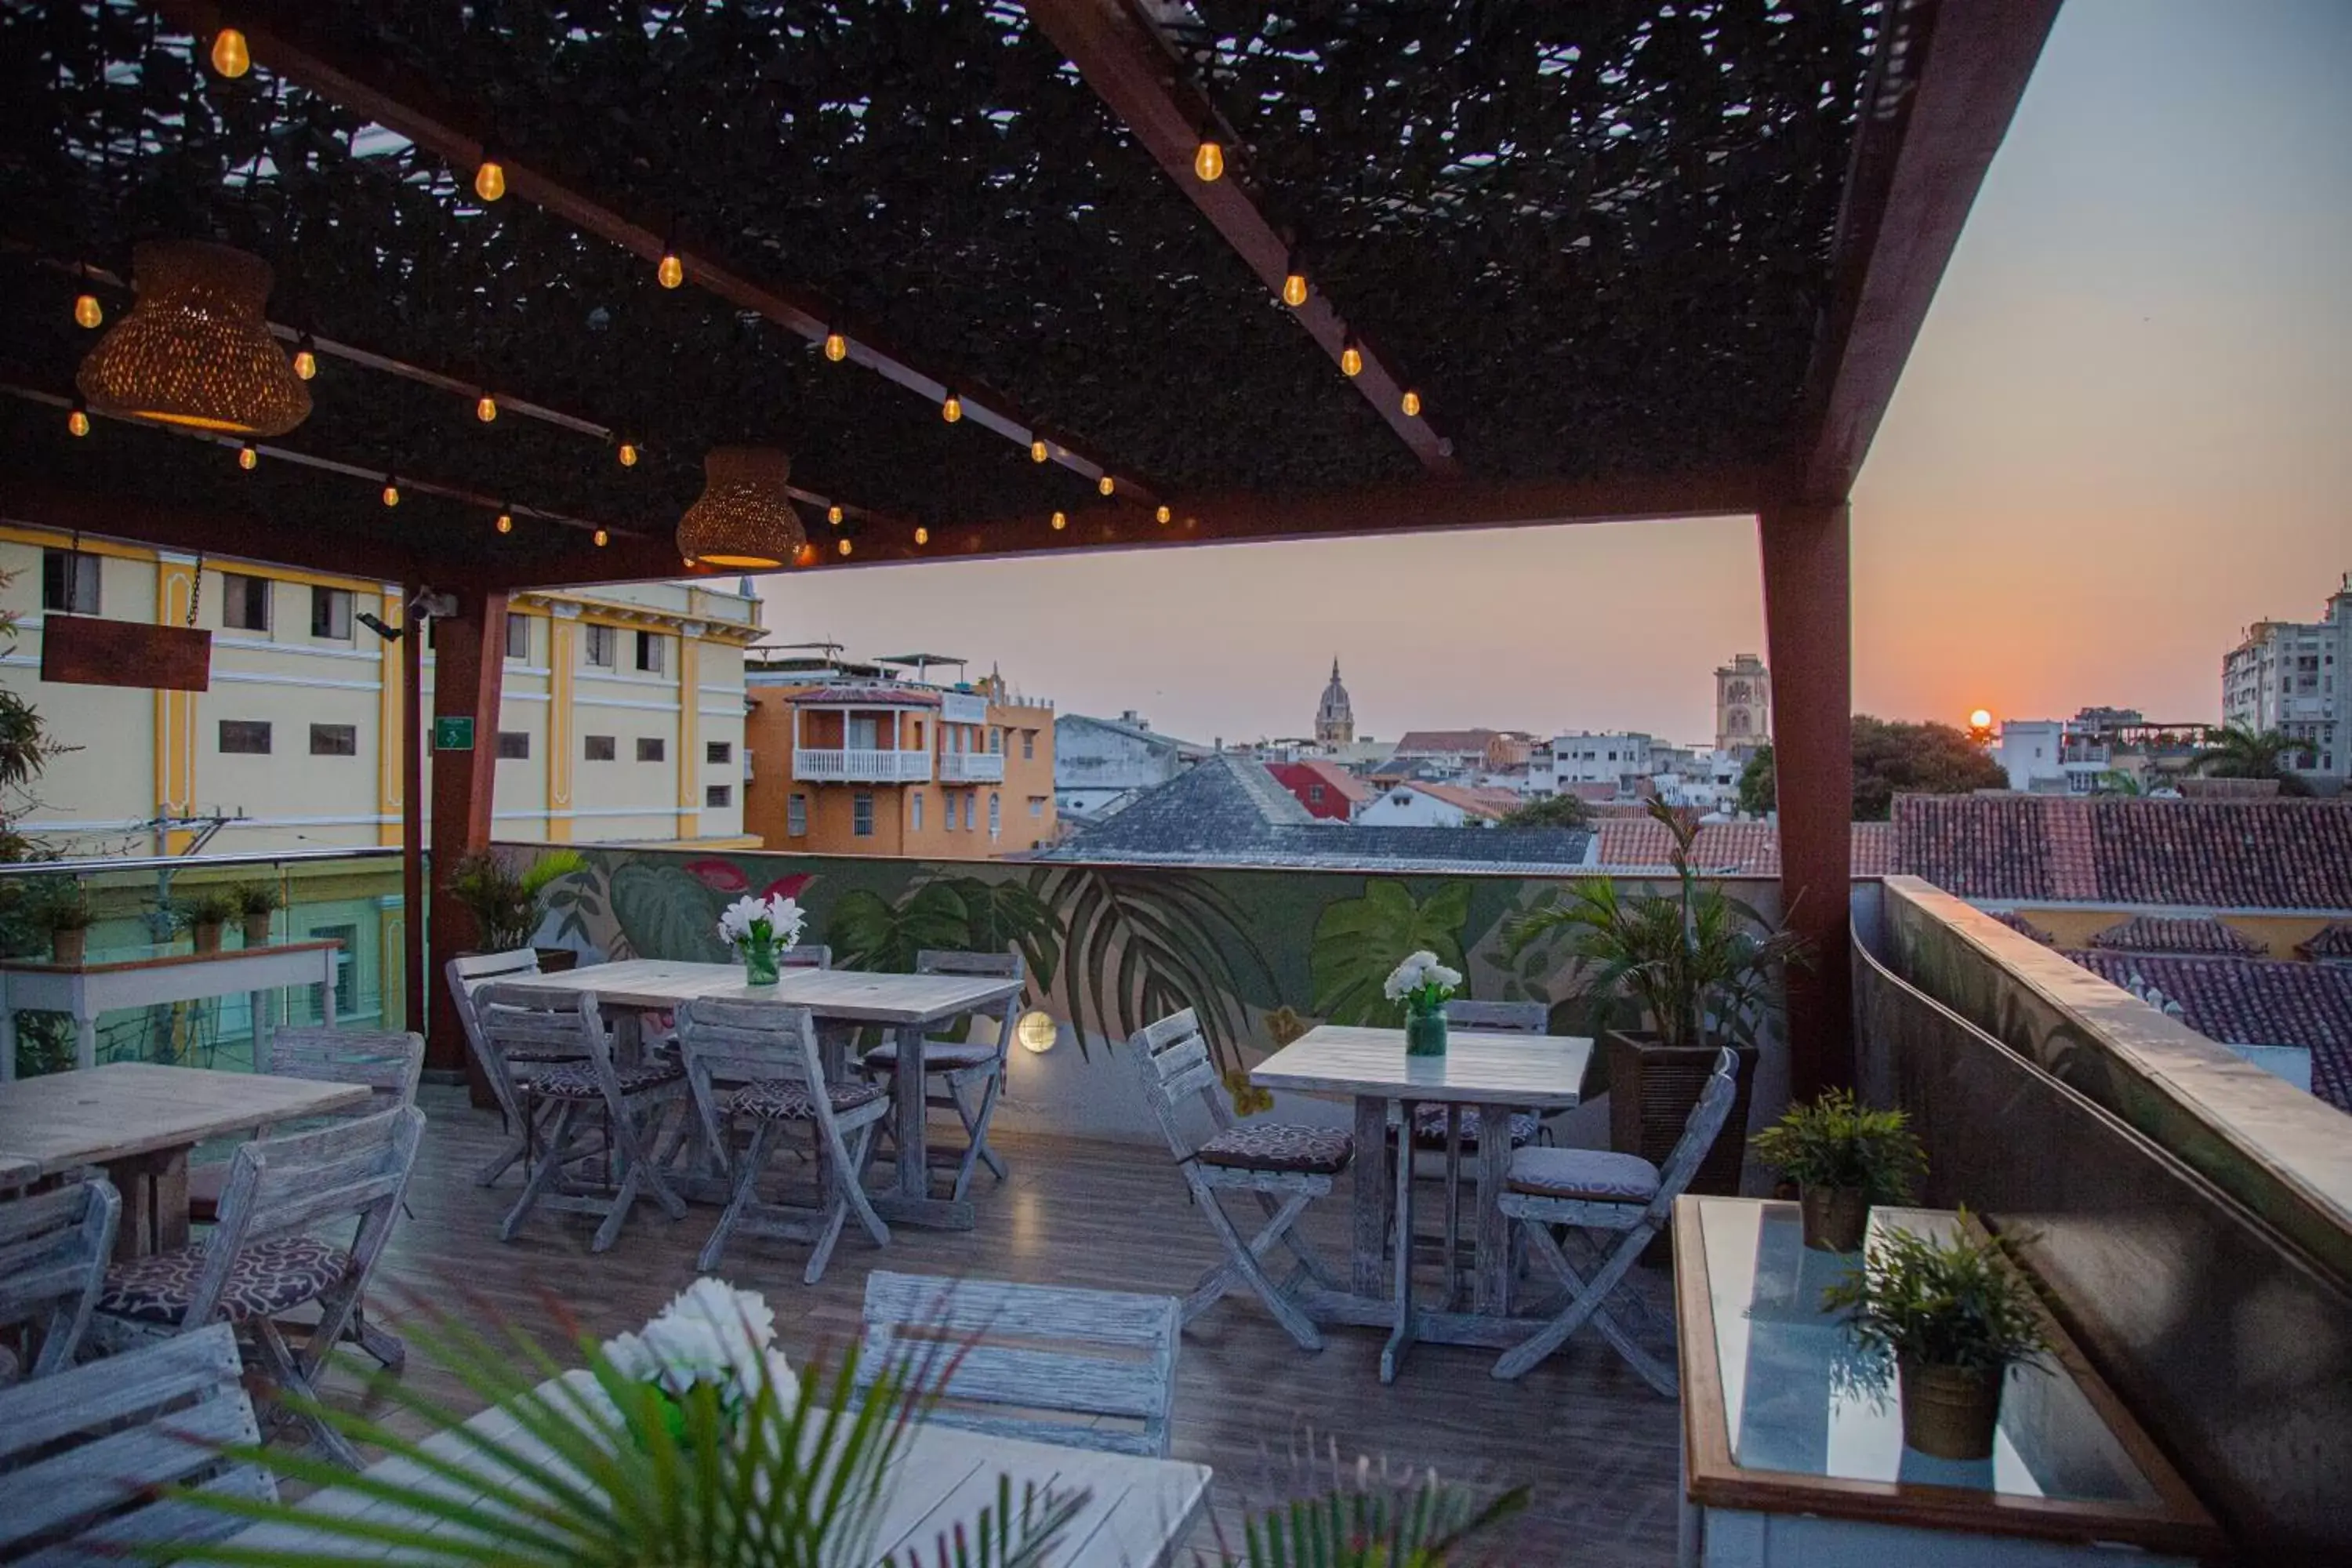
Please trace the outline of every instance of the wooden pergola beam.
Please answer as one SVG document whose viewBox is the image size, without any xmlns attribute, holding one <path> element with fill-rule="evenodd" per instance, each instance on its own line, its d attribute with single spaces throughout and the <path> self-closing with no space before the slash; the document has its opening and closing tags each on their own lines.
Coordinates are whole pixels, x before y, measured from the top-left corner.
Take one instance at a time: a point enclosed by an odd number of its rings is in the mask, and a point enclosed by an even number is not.
<svg viewBox="0 0 2352 1568">
<path fill-rule="evenodd" d="M 1849 496 L 1987 171 L 2005 134 L 2060 7 L 2059 0 L 1904 0 L 1890 6 L 1867 92 L 1838 226 L 1831 300 L 1808 374 L 1790 482 L 1795 498 L 1822 503 Z"/>
<path fill-rule="evenodd" d="M 1026 0 L 1024 9 L 1166 173 L 1270 291 L 1279 293 L 1289 268 L 1292 243 L 1262 211 L 1238 172 L 1204 183 L 1193 172 L 1193 160 L 1208 128 L 1220 124 L 1219 117 L 1156 28 L 1125 0 Z M 1364 363 L 1352 384 L 1433 475 L 1459 472 L 1451 447 L 1422 416 L 1405 415 L 1402 400 L 1410 384 L 1358 331 L 1353 337 Z M 1351 330 L 1307 270 L 1307 300 L 1291 312 L 1337 365 Z"/>
<path fill-rule="evenodd" d="M 512 148 L 499 148 L 509 198 L 528 202 L 642 258 L 650 268 L 674 248 L 691 283 L 738 309 L 757 314 L 815 344 L 837 329 L 849 338 L 847 359 L 939 405 L 953 391 L 961 404 L 963 420 L 1026 447 L 1035 439 L 1047 441 L 1050 460 L 1093 480 L 1112 475 L 1122 492 L 1151 502 L 1160 499 L 1147 476 L 1070 445 L 1031 421 L 1008 398 L 975 382 L 927 369 L 811 292 L 750 276 L 689 233 L 670 231 L 625 213 L 614 200 L 579 183 L 517 161 Z M 231 20 L 245 34 L 254 63 L 409 140 L 470 173 L 484 156 L 487 124 L 478 110 L 448 100 L 430 83 L 382 59 L 358 58 L 298 0 L 241 0 L 227 7 L 210 0 L 152 0 L 168 23 L 204 43 Z"/>
</svg>

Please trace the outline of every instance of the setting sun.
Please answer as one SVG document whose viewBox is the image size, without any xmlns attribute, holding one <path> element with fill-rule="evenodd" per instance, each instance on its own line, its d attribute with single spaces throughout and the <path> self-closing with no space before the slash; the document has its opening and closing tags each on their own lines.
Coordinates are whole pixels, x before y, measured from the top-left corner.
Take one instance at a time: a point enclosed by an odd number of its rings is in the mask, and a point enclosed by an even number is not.
<svg viewBox="0 0 2352 1568">
<path fill-rule="evenodd" d="M 1970 725 L 1976 729 L 1982 730 L 1990 729 L 1994 717 L 1989 710 L 1979 708 L 1973 710 L 1969 717 Z"/>
</svg>

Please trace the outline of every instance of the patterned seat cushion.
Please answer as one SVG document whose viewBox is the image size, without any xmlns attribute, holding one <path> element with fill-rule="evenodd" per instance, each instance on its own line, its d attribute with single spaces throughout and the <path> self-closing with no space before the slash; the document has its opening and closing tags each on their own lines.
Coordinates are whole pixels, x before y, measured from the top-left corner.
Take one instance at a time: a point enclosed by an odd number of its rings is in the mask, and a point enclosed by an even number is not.
<svg viewBox="0 0 2352 1568">
<path fill-rule="evenodd" d="M 1610 1151 L 1553 1148 L 1519 1150 L 1513 1155 L 1509 1170 L 1509 1188 L 1516 1192 L 1536 1195 L 1600 1202 L 1646 1204 L 1657 1194 L 1662 1178 L 1656 1166 L 1637 1155 Z"/>
<path fill-rule="evenodd" d="M 563 1050 L 553 1047 L 523 1047 L 506 1049 L 501 1055 L 509 1067 L 527 1065 L 581 1062 L 586 1058 L 579 1052 Z"/>
<path fill-rule="evenodd" d="M 1444 1105 L 1423 1105 L 1415 1108 L 1414 1141 L 1420 1147 L 1444 1149 L 1446 1142 L 1446 1109 Z M 1540 1127 L 1540 1118 L 1533 1112 L 1516 1111 L 1509 1114 L 1509 1137 L 1514 1149 L 1534 1142 Z M 1475 1106 L 1464 1107 L 1460 1120 L 1465 1148 L 1475 1147 L 1479 1142 L 1483 1121 L 1482 1108 Z"/>
<path fill-rule="evenodd" d="M 275 1315 L 318 1299 L 343 1277 L 352 1261 L 347 1251 L 312 1237 L 289 1235 L 241 1247 L 231 1268 L 221 1305 L 232 1321 Z M 158 1323 L 178 1323 L 184 1316 L 205 1266 L 205 1241 L 177 1249 L 117 1264 L 109 1269 L 98 1310 L 110 1315 Z"/>
<path fill-rule="evenodd" d="M 583 1060 L 552 1066 L 532 1072 L 528 1080 L 528 1089 L 539 1096 L 560 1100 L 592 1101 L 601 1099 L 602 1091 L 593 1063 Z M 614 1073 L 621 1092 L 625 1096 L 683 1079 L 683 1068 L 675 1060 L 649 1060 L 632 1067 L 615 1067 Z"/>
<path fill-rule="evenodd" d="M 729 1110 L 769 1121 L 814 1121 L 815 1114 L 814 1101 L 806 1085 L 795 1080 L 775 1079 L 754 1082 L 740 1089 L 730 1102 Z M 835 1116 L 884 1099 L 885 1089 L 867 1081 L 827 1085 L 826 1093 Z"/>
<path fill-rule="evenodd" d="M 1200 1146 L 1195 1156 L 1200 1163 L 1239 1169 L 1331 1174 L 1346 1169 L 1353 1155 L 1353 1139 L 1343 1130 L 1299 1125 L 1245 1122 L 1216 1134 Z"/>
<path fill-rule="evenodd" d="M 992 1046 L 974 1043 L 926 1040 L 922 1054 L 926 1073 L 955 1071 L 991 1065 L 997 1055 Z M 861 1062 L 867 1070 L 887 1073 L 897 1071 L 898 1053 L 896 1042 L 886 1042 L 866 1054 Z"/>
</svg>

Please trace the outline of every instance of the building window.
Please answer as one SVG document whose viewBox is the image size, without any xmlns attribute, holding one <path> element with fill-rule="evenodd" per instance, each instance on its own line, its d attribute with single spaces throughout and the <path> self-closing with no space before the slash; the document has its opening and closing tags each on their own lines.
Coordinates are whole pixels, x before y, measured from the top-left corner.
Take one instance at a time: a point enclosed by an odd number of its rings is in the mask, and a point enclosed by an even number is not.
<svg viewBox="0 0 2352 1568">
<path fill-rule="evenodd" d="M 1041 796 L 1030 796 L 1028 802 L 1030 815 L 1034 817 L 1042 817 L 1046 797 Z"/>
<path fill-rule="evenodd" d="M 1003 730 L 1000 727 L 992 727 L 988 733 L 988 752 L 993 755 L 1002 755 L 1003 751 Z"/>
<path fill-rule="evenodd" d="M 708 742 L 706 745 L 706 763 L 710 765 L 726 765 L 732 762 L 732 744 L 727 742 Z"/>
<path fill-rule="evenodd" d="M 42 606 L 44 611 L 94 616 L 100 613 L 100 557 L 93 553 L 49 549 L 43 552 Z"/>
<path fill-rule="evenodd" d="M 988 829 L 992 840 L 1001 837 L 1002 825 L 1001 800 L 999 795 L 992 793 L 989 795 L 988 815 Z"/>
<path fill-rule="evenodd" d="M 656 633 L 641 630 L 635 633 L 635 668 L 641 672 L 662 673 L 665 668 L 664 637 Z"/>
<path fill-rule="evenodd" d="M 271 586 L 268 578 L 225 572 L 222 577 L 223 605 L 222 623 L 225 628 L 249 630 L 267 634 L 270 629 Z"/>
<path fill-rule="evenodd" d="M 247 754 L 266 755 L 271 753 L 271 724 L 267 721 L 223 720 L 218 726 L 218 751 L 224 754 Z"/>
<path fill-rule="evenodd" d="M 731 787 L 725 784 L 712 784 L 705 787 L 705 804 L 708 808 L 726 808 L 731 805 Z"/>
<path fill-rule="evenodd" d="M 920 832 L 923 826 L 924 799 L 923 792 L 919 789 L 909 791 L 909 823 L 911 830 Z"/>
<path fill-rule="evenodd" d="M 963 796 L 963 829 L 968 832 L 975 831 L 976 792 Z"/>
<path fill-rule="evenodd" d="M 348 590 L 314 586 L 311 591 L 311 610 L 310 631 L 314 637 L 348 641 L 352 637 L 353 595 Z"/>
<path fill-rule="evenodd" d="M 616 738 L 609 735 L 589 735 L 584 737 L 584 760 L 611 762 L 616 759 Z"/>
<path fill-rule="evenodd" d="M 346 1019 L 357 1012 L 355 954 L 358 942 L 358 927 L 351 924 L 310 927 L 306 937 L 311 941 L 333 941 L 339 943 L 334 955 L 334 1007 L 337 1019 Z M 323 986 L 310 986 L 313 1017 L 325 1021 Z"/>
<path fill-rule="evenodd" d="M 530 655 L 530 617 L 509 613 L 505 621 L 505 657 L 508 661 L 527 663 Z"/>
<path fill-rule="evenodd" d="M 497 757 L 500 760 L 527 760 L 530 754 L 530 735 L 523 731 L 499 731 L 497 738 Z"/>
<path fill-rule="evenodd" d="M 853 795 L 853 837 L 869 837 L 875 835 L 874 795 L 869 792 L 861 791 Z"/>
<path fill-rule="evenodd" d="M 310 752 L 313 756 L 356 756 L 356 726 L 349 724 L 327 724 L 314 723 L 310 726 Z"/>
<path fill-rule="evenodd" d="M 635 758 L 640 763 L 659 763 L 665 761 L 666 750 L 665 741 L 660 738 L 640 737 L 635 741 Z"/>
<path fill-rule="evenodd" d="M 615 661 L 615 631 L 610 626 L 592 624 L 584 627 L 584 655 L 587 665 L 597 668 L 613 668 Z"/>
<path fill-rule="evenodd" d="M 1022 733 L 1022 756 L 1024 761 L 1034 761 L 1036 731 L 1025 729 Z"/>
<path fill-rule="evenodd" d="M 787 805 L 787 834 L 793 837 L 804 837 L 807 832 L 807 798 L 804 794 L 795 793 L 789 795 Z"/>
<path fill-rule="evenodd" d="M 1314 805 L 1322 805 L 1325 798 L 1325 786 L 1318 784 L 1310 785 L 1309 794 L 1309 804 Z"/>
</svg>

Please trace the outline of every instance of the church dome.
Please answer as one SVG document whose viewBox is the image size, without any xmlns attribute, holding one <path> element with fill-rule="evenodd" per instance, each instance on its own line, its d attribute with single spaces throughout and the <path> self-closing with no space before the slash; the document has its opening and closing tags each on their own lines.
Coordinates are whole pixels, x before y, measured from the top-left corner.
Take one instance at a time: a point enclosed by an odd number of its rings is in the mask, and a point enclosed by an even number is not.
<svg viewBox="0 0 2352 1568">
<path fill-rule="evenodd" d="M 1317 742 L 1328 746 L 1346 745 L 1352 742 L 1354 727 L 1349 696 L 1341 679 L 1339 661 L 1335 656 L 1330 679 L 1324 689 L 1318 710 L 1315 729 Z"/>
</svg>

